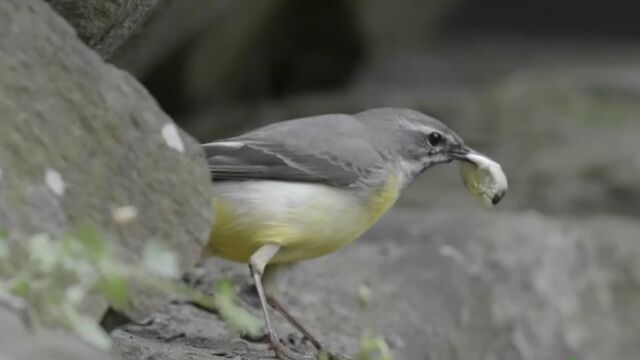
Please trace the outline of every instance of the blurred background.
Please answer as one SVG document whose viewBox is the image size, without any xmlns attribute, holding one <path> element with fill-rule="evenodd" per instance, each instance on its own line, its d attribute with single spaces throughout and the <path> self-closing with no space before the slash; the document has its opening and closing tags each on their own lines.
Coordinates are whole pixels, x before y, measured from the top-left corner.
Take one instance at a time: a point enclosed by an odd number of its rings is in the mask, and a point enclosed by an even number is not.
<svg viewBox="0 0 640 360">
<path fill-rule="evenodd" d="M 352 113 L 381 106 L 408 107 L 436 116 L 463 136 L 468 144 L 501 163 L 510 181 L 510 191 L 496 209 L 485 210 L 465 191 L 454 164 L 432 168 L 404 193 L 398 205 L 358 242 L 330 256 L 302 263 L 283 275 L 282 298 L 312 331 L 337 350 L 354 356 L 362 346 L 363 333 L 380 335 L 399 360 L 568 360 L 637 359 L 640 352 L 640 26 L 640 2 L 633 0 L 483 0 L 233 0 L 92 1 L 101 11 L 82 13 L 89 1 L 50 0 L 94 50 L 82 46 L 64 22 L 38 21 L 41 26 L 60 24 L 56 31 L 31 26 L 36 2 L 0 1 L 0 20 L 24 19 L 14 34 L 33 36 L 13 41 L 13 47 L 34 55 L 22 58 L 20 52 L 0 50 L 1 86 L 20 102 L 7 108 L 19 115 L 7 116 L 31 137 L 8 137 L 14 145 L 0 154 L 19 164 L 31 160 L 35 175 L 57 163 L 72 195 L 57 199 L 48 189 L 26 190 L 36 226 L 58 221 L 49 214 L 62 213 L 60 223 L 96 219 L 119 232 L 132 249 L 140 249 L 140 238 L 155 237 L 171 241 L 190 265 L 211 229 L 209 175 L 202 164 L 198 145 L 184 136 L 186 148 L 171 149 L 175 127 L 131 78 L 100 62 L 94 51 L 140 80 L 170 117 L 202 143 L 227 137 L 270 122 L 317 114 Z M 259 345 L 242 340 L 213 314 L 188 304 L 172 303 L 155 315 L 155 322 L 113 331 L 117 353 L 127 360 L 235 357 L 237 343 L 254 352 Z M 88 15 L 137 13 L 123 4 L 158 6 L 134 35 L 121 45 L 113 41 L 112 16 L 101 22 Z M 199 282 L 208 291 L 221 276 L 231 277 L 247 304 L 252 304 L 246 266 L 213 259 Z M 130 204 L 141 210 L 136 228 L 114 225 L 104 214 L 105 206 Z M 275 323 L 290 343 L 297 334 L 276 316 Z M 74 148 L 61 147 L 70 132 L 82 130 Z M 40 147 L 41 164 L 31 144 L 46 138 L 51 143 Z M 51 76 L 67 73 L 72 80 L 50 81 Z M 84 31 L 88 22 L 108 34 Z M 22 118 L 40 119 L 43 130 Z M 84 206 L 57 206 L 72 200 Z M 25 87 L 38 97 L 23 97 Z M 3 213 L 14 215 L 12 202 Z M 25 188 L 17 178 L 15 190 Z M 60 161 L 52 156 L 61 148 Z"/>
<path fill-rule="evenodd" d="M 582 214 L 605 213 L 635 216 L 640 213 L 640 102 L 640 27 L 637 21 L 640 5 L 637 1 L 547 0 L 520 2 L 505 0 L 435 0 L 365 1 L 357 0 L 289 1 L 285 0 L 237 1 L 165 0 L 164 5 L 149 18 L 141 31 L 118 50 L 111 61 L 139 78 L 163 107 L 182 127 L 203 142 L 232 135 L 274 121 L 325 113 L 351 113 L 379 106 L 409 107 L 436 116 L 462 135 L 469 144 L 500 161 L 511 179 L 511 192 L 502 205 L 503 209 L 533 209 L 548 213 Z M 451 186 L 458 170 L 451 166 L 432 170 L 400 200 L 402 205 L 435 206 L 460 202 L 464 207 L 476 204 L 459 186 Z"/>
</svg>

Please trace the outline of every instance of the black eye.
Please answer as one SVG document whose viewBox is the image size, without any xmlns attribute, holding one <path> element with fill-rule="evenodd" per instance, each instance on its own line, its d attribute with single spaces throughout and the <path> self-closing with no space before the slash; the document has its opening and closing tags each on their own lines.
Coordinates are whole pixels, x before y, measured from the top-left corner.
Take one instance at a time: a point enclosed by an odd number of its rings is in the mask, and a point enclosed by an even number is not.
<svg viewBox="0 0 640 360">
<path fill-rule="evenodd" d="M 429 143 L 432 147 L 436 147 L 441 145 L 444 141 L 443 137 L 440 133 L 436 132 L 431 132 L 433 133 L 428 134 L 427 139 Z"/>
</svg>

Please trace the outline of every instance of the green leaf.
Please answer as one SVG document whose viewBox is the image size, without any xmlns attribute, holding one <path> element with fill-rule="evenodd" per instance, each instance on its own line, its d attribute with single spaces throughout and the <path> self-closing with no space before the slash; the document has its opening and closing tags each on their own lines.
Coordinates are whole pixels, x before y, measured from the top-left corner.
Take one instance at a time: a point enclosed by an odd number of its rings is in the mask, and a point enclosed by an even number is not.
<svg viewBox="0 0 640 360">
<path fill-rule="evenodd" d="M 42 233 L 41 234 L 37 234 L 31 237 L 29 241 L 29 253 L 31 260 L 37 263 L 45 273 L 51 271 L 58 262 L 61 257 L 60 254 L 60 248 L 57 243 L 53 242 L 48 234 Z"/>
<path fill-rule="evenodd" d="M 111 306 L 118 310 L 123 310 L 128 308 L 130 304 L 129 283 L 127 277 L 114 271 L 110 271 L 103 274 L 103 278 L 99 286 L 100 290 L 104 294 Z"/>
<path fill-rule="evenodd" d="M 98 261 L 110 255 L 110 248 L 108 239 L 102 233 L 92 226 L 81 226 L 72 235 L 80 241 L 92 259 Z"/>
<path fill-rule="evenodd" d="M 19 277 L 12 280 L 10 284 L 9 291 L 16 296 L 24 298 L 28 296 L 31 290 L 31 286 L 30 285 L 29 280 L 23 277 Z"/>
<path fill-rule="evenodd" d="M 361 284 L 358 288 L 358 299 L 360 304 L 362 308 L 366 308 L 369 305 L 371 297 L 371 291 L 367 285 Z"/>
<path fill-rule="evenodd" d="M 75 305 L 80 304 L 81 302 L 85 297 L 87 292 L 85 288 L 79 284 L 77 284 L 66 288 L 65 295 L 66 300 L 69 301 L 70 304 Z"/>
<path fill-rule="evenodd" d="M 143 262 L 144 266 L 151 274 L 163 277 L 173 278 L 179 275 L 178 265 L 174 254 L 163 244 L 157 241 L 149 240 L 146 245 L 143 257 Z"/>
<path fill-rule="evenodd" d="M 207 309 L 216 310 L 216 305 L 214 296 L 208 294 L 196 289 L 190 287 L 183 284 L 175 284 L 175 293 L 179 294 L 189 299 L 199 305 Z"/>
<path fill-rule="evenodd" d="M 236 298 L 233 283 L 229 280 L 222 280 L 218 282 L 215 297 L 215 304 L 221 316 L 228 324 L 239 332 L 253 336 L 257 336 L 260 335 L 263 323 L 251 313 L 236 303 Z"/>
<path fill-rule="evenodd" d="M 391 352 L 385 340 L 381 337 L 377 336 L 373 337 L 367 330 L 362 334 L 360 350 L 358 356 L 358 360 L 394 360 L 393 354 Z"/>
<path fill-rule="evenodd" d="M 111 340 L 108 335 L 93 318 L 79 313 L 70 306 L 64 306 L 63 311 L 65 317 L 68 322 L 70 327 L 77 335 L 90 344 L 102 350 L 108 351 L 111 346 Z"/>
<path fill-rule="evenodd" d="M 1 228 L 0 231 L 0 258 L 5 258 L 8 254 L 8 248 L 7 244 L 5 240 L 6 234 L 2 232 L 4 231 Z"/>
</svg>

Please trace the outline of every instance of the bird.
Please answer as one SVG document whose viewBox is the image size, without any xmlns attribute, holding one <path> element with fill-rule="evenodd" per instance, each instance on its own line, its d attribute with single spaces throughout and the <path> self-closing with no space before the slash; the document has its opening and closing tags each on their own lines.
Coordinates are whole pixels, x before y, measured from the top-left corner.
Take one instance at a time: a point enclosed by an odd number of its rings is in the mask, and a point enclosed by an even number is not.
<svg viewBox="0 0 640 360">
<path fill-rule="evenodd" d="M 507 192 L 507 180 L 499 164 L 466 145 L 461 137 L 439 120 L 417 111 L 403 108 L 374 108 L 354 114 L 333 114 L 312 116 L 273 123 L 234 137 L 219 140 L 202 145 L 213 184 L 215 224 L 203 254 L 207 257 L 218 257 L 248 265 L 259 300 L 269 341 L 278 357 L 287 360 L 310 359 L 312 355 L 296 353 L 280 341 L 270 319 L 269 305 L 284 316 L 316 349 L 318 354 L 324 352 L 335 358 L 342 358 L 328 351 L 286 308 L 273 293 L 268 280 L 278 267 L 333 253 L 359 237 L 373 225 L 391 208 L 405 188 L 421 174 L 431 167 L 456 160 L 464 163 L 461 171 L 466 187 L 484 203 L 491 206 L 497 204 Z"/>
</svg>

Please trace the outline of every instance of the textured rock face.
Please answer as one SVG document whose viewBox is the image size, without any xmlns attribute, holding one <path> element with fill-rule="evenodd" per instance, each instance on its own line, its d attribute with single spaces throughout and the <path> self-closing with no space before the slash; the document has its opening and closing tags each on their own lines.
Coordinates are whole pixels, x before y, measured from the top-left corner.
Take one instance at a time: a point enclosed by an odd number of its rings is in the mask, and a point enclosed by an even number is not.
<svg viewBox="0 0 640 360">
<path fill-rule="evenodd" d="M 27 332 L 13 313 L 0 309 L 0 324 L 2 324 L 2 330 L 0 338 L 0 352 L 2 360 L 26 360 L 41 359 L 64 360 L 84 360 L 88 359 L 99 360 L 114 359 L 107 354 L 98 352 L 90 346 L 79 342 L 77 338 L 73 335 L 60 332 L 40 332 L 36 334 Z"/>
<path fill-rule="evenodd" d="M 75 27 L 81 39 L 103 57 L 109 57 L 141 24 L 145 18 L 154 8 L 158 4 L 159 0 L 47 0 L 53 7 Z"/>
<path fill-rule="evenodd" d="M 310 328 L 331 346 L 348 354 L 356 352 L 364 328 L 384 336 L 399 359 L 459 360 L 464 359 L 528 360 L 577 358 L 590 360 L 634 358 L 640 351 L 637 335 L 640 331 L 640 303 L 634 300 L 640 296 L 640 267 L 636 260 L 640 254 L 637 237 L 640 226 L 632 221 L 594 216 L 583 220 L 554 219 L 531 212 L 517 215 L 495 212 L 449 210 L 428 212 L 399 209 L 393 211 L 364 238 L 337 254 L 300 264 L 284 272 L 280 286 L 283 300 Z M 219 356 L 240 356 L 247 359 L 273 356 L 265 345 L 237 338 L 213 315 L 191 306 L 174 304 L 164 309 L 151 324 L 116 330 L 115 335 L 119 353 L 127 360 L 163 355 L 162 359 L 182 359 L 189 354 L 195 359 Z M 214 259 L 208 266 L 209 279 L 229 275 L 241 284 L 248 281 L 246 268 Z M 372 294 L 369 306 L 363 309 L 358 305 L 358 288 L 367 285 Z M 276 318 L 281 337 L 293 332 L 281 319 Z"/>
<path fill-rule="evenodd" d="M 0 139 L 0 226 L 17 238 L 39 232 L 62 234 L 81 225 L 93 225 L 111 235 L 133 260 L 140 255 L 146 241 L 151 238 L 167 242 L 177 252 L 181 268 L 185 269 L 195 262 L 211 228 L 212 218 L 209 176 L 197 143 L 176 127 L 144 89 L 131 76 L 105 63 L 79 40 L 70 26 L 42 1 L 11 0 L 0 2 L 0 101 L 0 114 L 3 124 Z M 126 225 L 118 225 L 112 215 L 113 210 L 122 206 L 133 206 L 139 211 L 136 221 Z M 91 304 L 93 315 L 100 316 L 107 306 L 102 300 Z M 140 309 L 145 308 L 151 300 L 142 295 L 135 298 Z"/>
</svg>

